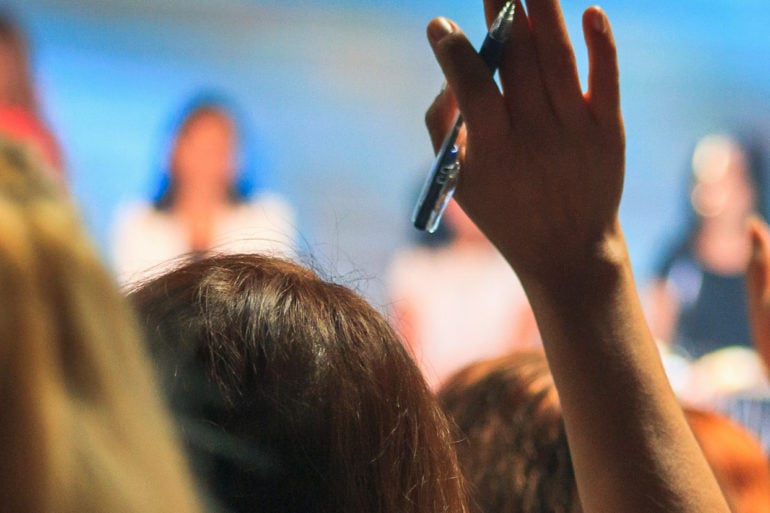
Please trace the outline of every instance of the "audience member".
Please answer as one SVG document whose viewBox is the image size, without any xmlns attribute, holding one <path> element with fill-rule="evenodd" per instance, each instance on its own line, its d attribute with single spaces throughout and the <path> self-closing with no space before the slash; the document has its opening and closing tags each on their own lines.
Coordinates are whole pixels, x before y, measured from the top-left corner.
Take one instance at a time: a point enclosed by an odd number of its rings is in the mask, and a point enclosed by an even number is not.
<svg viewBox="0 0 770 513">
<path fill-rule="evenodd" d="M 544 355 L 539 351 L 524 351 L 493 359 L 481 361 L 467 366 L 449 378 L 438 392 L 439 401 L 455 429 L 456 449 L 461 470 L 467 481 L 469 512 L 475 513 L 570 513 L 577 510 L 578 500 L 573 470 L 558 395 Z"/>
<path fill-rule="evenodd" d="M 752 245 L 752 250 L 746 273 L 746 284 L 748 292 L 748 309 L 753 343 L 762 363 L 761 371 L 770 379 L 770 229 L 759 217 L 753 217 L 749 223 L 748 230 Z M 770 386 L 765 385 L 764 390 L 745 390 L 724 398 L 719 408 L 746 427 L 759 437 L 767 454 L 770 455 Z M 733 373 L 741 373 L 742 369 L 733 369 Z"/>
<path fill-rule="evenodd" d="M 389 325 L 373 308 L 347 288 L 326 282 L 309 270 L 290 262 L 259 255 L 222 255 L 191 262 L 149 282 L 131 294 L 162 371 L 171 400 L 182 419 L 183 432 L 203 487 L 230 512 L 415 512 L 464 512 L 463 490 L 445 419 L 414 363 Z"/>
<path fill-rule="evenodd" d="M 690 220 L 686 232 L 665 252 L 650 291 L 650 319 L 654 335 L 692 360 L 727 346 L 751 347 L 746 306 L 744 271 L 749 258 L 750 246 L 745 229 L 748 216 L 764 210 L 764 173 L 758 150 L 727 135 L 713 134 L 698 141 L 693 154 L 689 202 Z"/>
<path fill-rule="evenodd" d="M 451 201 L 444 215 L 444 223 L 451 229 L 450 242 L 440 247 L 414 247 L 397 253 L 390 267 L 388 285 L 393 322 L 401 337 L 409 346 L 428 381 L 433 388 L 456 370 L 469 362 L 505 354 L 515 349 L 540 346 L 537 330 L 529 304 L 515 274 L 501 255 L 457 205 Z"/>
<path fill-rule="evenodd" d="M 190 252 L 201 257 L 208 252 L 244 252 L 255 251 L 291 254 L 294 246 L 295 232 L 293 211 L 283 198 L 265 189 L 246 122 L 232 103 L 220 96 L 202 93 L 190 101 L 175 120 L 168 145 L 164 147 L 158 188 L 151 203 L 143 202 L 122 208 L 114 229 L 113 262 L 120 281 L 129 282 L 163 270 L 163 264 Z"/>
<path fill-rule="evenodd" d="M 588 513 L 644 511 L 648 513 L 728 512 L 728 507 L 667 382 L 656 347 L 644 319 L 618 217 L 624 170 L 624 139 L 614 41 L 605 14 L 596 7 L 587 9 L 583 18 L 589 58 L 588 92 L 583 94 L 561 12 L 557 1 L 538 0 L 518 9 L 512 41 L 501 68 L 502 95 L 485 64 L 457 26 L 442 17 L 430 22 L 427 33 L 450 87 L 430 108 L 426 121 L 436 147 L 453 121 L 458 103 L 467 125 L 467 142 L 461 156 L 462 174 L 455 198 L 514 268 L 533 306 L 560 398 L 582 510 Z M 160 359 L 171 395 L 196 424 L 225 434 L 234 455 L 254 457 L 220 465 L 226 489 L 227 504 L 246 508 L 249 500 L 261 497 L 263 511 L 464 511 L 461 480 L 448 439 L 447 425 L 418 370 L 384 319 L 348 289 L 324 282 L 309 271 L 273 258 L 253 256 L 208 257 L 148 282 L 133 295 Z M 500 9 L 501 1 L 486 0 L 488 20 Z"/>
<path fill-rule="evenodd" d="M 129 310 L 80 225 L 74 207 L 62 197 L 60 189 L 43 176 L 40 165 L 19 148 L 0 139 L 0 217 L 3 227 L 0 239 L 0 379 L 3 412 L 0 421 L 0 502 L 3 511 L 18 513 L 61 512 L 95 512 L 156 513 L 200 511 L 183 458 L 172 435 L 171 422 L 159 398 Z"/>
<path fill-rule="evenodd" d="M 26 39 L 21 29 L 11 14 L 3 11 L 0 15 L 0 105 L 18 107 L 33 113 L 38 111 L 38 104 L 31 73 Z"/>
<path fill-rule="evenodd" d="M 12 16 L 6 12 L 0 12 L 0 132 L 8 138 L 27 147 L 38 156 L 57 180 L 63 183 L 63 163 L 58 143 L 42 119 L 32 78 L 27 45 L 23 32 Z"/>
<path fill-rule="evenodd" d="M 467 480 L 469 509 L 473 513 L 568 513 L 581 510 L 558 396 L 544 354 L 531 350 L 469 365 L 450 378 L 439 392 L 439 399 L 456 430 L 458 460 L 464 476 Z M 743 428 L 721 415 L 694 409 L 685 409 L 687 420 L 716 477 L 733 513 L 770 513 L 770 465 L 758 441 Z"/>
</svg>

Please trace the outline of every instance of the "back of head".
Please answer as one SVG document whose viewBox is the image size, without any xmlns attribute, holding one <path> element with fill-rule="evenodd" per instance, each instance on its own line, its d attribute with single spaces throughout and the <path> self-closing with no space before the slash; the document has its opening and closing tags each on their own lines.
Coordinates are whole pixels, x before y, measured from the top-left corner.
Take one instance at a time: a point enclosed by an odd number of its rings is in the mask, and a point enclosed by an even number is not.
<svg viewBox="0 0 770 513">
<path fill-rule="evenodd" d="M 458 429 L 457 453 L 461 469 L 469 487 L 469 511 L 480 513 L 564 513 L 572 511 L 577 500 L 575 480 L 561 414 L 559 399 L 545 357 L 541 352 L 519 352 L 493 360 L 471 364 L 447 380 L 439 393 L 439 399 L 445 411 Z"/>
<path fill-rule="evenodd" d="M 260 255 L 230 255 L 190 262 L 141 286 L 131 294 L 161 368 L 171 400 L 182 419 L 182 427 L 203 484 L 229 511 L 336 512 L 427 512 L 464 510 L 461 486 L 445 420 L 415 365 L 386 321 L 350 289 L 324 281 L 308 269 L 289 262 Z"/>
<path fill-rule="evenodd" d="M 719 414 L 692 409 L 685 409 L 687 420 L 716 477 L 723 492 L 734 513 L 770 513 L 770 464 L 761 446 L 754 436 L 733 421 Z"/>
<path fill-rule="evenodd" d="M 142 352 L 129 311 L 80 226 L 75 210 L 20 150 L 0 140 L 0 304 L 0 394 L 3 413 L 0 419 L 0 502 L 4 511 L 41 512 L 107 511 L 133 513 L 198 510 L 182 457 L 171 436 L 170 425 L 153 386 L 150 368 Z"/>
</svg>

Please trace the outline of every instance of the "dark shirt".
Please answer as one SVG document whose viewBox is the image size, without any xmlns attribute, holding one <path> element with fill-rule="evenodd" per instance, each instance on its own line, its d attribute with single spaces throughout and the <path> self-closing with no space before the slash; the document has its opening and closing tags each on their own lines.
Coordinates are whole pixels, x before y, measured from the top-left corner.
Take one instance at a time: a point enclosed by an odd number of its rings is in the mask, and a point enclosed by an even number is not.
<svg viewBox="0 0 770 513">
<path fill-rule="evenodd" d="M 722 275 L 707 270 L 697 261 L 688 247 L 684 247 L 670 256 L 659 269 L 659 278 L 666 280 L 668 286 L 675 292 L 680 308 L 673 341 L 674 347 L 694 359 L 721 348 L 729 346 L 740 346 L 751 347 L 751 341 L 748 320 L 744 274 Z"/>
</svg>

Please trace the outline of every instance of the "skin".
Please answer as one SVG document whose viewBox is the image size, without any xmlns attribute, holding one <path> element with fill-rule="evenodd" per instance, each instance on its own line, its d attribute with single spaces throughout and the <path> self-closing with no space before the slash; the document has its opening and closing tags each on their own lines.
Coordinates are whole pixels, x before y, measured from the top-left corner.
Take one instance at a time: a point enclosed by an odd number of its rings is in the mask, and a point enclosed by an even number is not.
<svg viewBox="0 0 770 513">
<path fill-rule="evenodd" d="M 727 505 L 671 391 L 643 315 L 617 213 L 623 188 L 625 143 L 619 96 L 618 68 L 614 40 L 605 14 L 595 6 L 584 11 L 583 28 L 589 56 L 588 92 L 581 91 L 574 55 L 557 0 L 530 0 L 526 14 L 519 4 L 513 32 L 500 69 L 501 93 L 467 38 L 456 25 L 440 17 L 428 25 L 428 38 L 449 85 L 430 108 L 425 118 L 435 148 L 449 128 L 456 105 L 466 120 L 465 148 L 461 155 L 461 177 L 455 197 L 464 210 L 497 247 L 518 274 L 533 308 L 561 400 L 583 512 L 729 512 Z M 499 10 L 503 1 L 485 0 L 488 23 Z"/>
<path fill-rule="evenodd" d="M 236 134 L 232 121 L 223 113 L 216 111 L 206 111 L 195 116 L 180 134 L 173 156 L 173 169 L 179 185 L 175 207 L 175 212 L 187 230 L 191 248 L 195 250 L 208 250 L 211 244 L 218 216 L 227 205 L 228 187 L 233 178 L 235 163 Z"/>
<path fill-rule="evenodd" d="M 765 364 L 766 368 L 770 370 L 770 229 L 764 221 L 757 217 L 749 219 L 748 230 L 752 245 L 752 251 L 746 271 L 746 281 L 748 296 L 749 319 L 754 346 Z"/>
</svg>

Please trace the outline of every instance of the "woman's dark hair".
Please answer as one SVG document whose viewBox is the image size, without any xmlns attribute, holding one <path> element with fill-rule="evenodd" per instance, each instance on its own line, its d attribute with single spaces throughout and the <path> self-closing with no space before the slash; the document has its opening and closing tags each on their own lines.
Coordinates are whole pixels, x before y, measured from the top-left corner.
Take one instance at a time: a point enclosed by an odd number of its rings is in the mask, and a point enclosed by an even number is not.
<svg viewBox="0 0 770 513">
<path fill-rule="evenodd" d="M 349 288 L 322 280 L 312 271 L 291 262 L 260 255 L 231 255 L 190 262 L 141 286 L 130 294 L 155 355 L 173 408 L 181 417 L 181 427 L 201 482 L 226 510 L 237 512 L 425 512 L 465 512 L 462 485 L 445 418 L 413 361 L 385 319 Z"/>
<path fill-rule="evenodd" d="M 456 429 L 458 459 L 468 487 L 469 512 L 477 513 L 566 513 L 571 512 L 577 499 L 575 478 L 563 423 L 560 402 L 545 357 L 540 351 L 514 353 L 504 357 L 472 364 L 452 376 L 439 390 L 439 401 Z"/>
<path fill-rule="evenodd" d="M 201 114 L 215 112 L 224 116 L 234 124 L 237 144 L 235 177 L 229 191 L 229 200 L 234 203 L 242 203 L 264 187 L 265 170 L 257 164 L 264 166 L 264 159 L 258 157 L 257 146 L 245 116 L 232 100 L 219 93 L 206 91 L 194 95 L 178 112 L 172 119 L 161 146 L 158 167 L 158 182 L 152 195 L 153 206 L 159 210 L 168 210 L 173 207 L 175 189 L 174 174 L 171 168 L 171 158 L 180 133 Z"/>
</svg>

